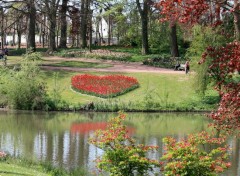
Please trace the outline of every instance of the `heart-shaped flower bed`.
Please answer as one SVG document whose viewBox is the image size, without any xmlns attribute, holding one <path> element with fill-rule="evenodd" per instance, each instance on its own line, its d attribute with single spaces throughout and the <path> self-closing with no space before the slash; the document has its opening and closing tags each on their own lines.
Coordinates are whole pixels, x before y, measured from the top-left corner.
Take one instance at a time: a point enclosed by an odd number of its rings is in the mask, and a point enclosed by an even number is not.
<svg viewBox="0 0 240 176">
<path fill-rule="evenodd" d="M 113 75 L 101 76 L 85 74 L 83 75 L 76 75 L 72 77 L 71 81 L 72 87 L 73 89 L 82 93 L 98 96 L 103 98 L 114 97 L 125 93 L 138 87 L 139 87 L 139 83 L 138 82 L 135 78 L 122 75 Z"/>
</svg>

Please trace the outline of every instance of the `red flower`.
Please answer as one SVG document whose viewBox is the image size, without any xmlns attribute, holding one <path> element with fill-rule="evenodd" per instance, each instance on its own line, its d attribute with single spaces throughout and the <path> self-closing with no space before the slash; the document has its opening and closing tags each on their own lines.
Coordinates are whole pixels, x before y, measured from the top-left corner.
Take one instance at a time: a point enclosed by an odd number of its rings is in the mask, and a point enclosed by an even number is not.
<svg viewBox="0 0 240 176">
<path fill-rule="evenodd" d="M 117 96 L 126 92 L 134 89 L 140 86 L 138 82 L 135 78 L 122 75 L 114 75 L 100 76 L 85 74 L 83 75 L 77 75 L 73 76 L 71 80 L 72 88 L 75 90 L 79 91 L 79 92 L 93 95 L 105 98 Z"/>
</svg>

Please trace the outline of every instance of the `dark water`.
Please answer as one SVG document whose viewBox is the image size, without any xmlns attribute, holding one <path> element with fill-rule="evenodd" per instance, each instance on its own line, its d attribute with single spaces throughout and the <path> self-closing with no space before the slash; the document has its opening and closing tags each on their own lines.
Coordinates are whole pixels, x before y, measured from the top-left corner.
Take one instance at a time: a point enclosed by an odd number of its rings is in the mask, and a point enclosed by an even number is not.
<svg viewBox="0 0 240 176">
<path fill-rule="evenodd" d="M 62 166 L 69 169 L 82 166 L 89 170 L 94 170 L 95 166 L 94 160 L 104 152 L 89 144 L 88 143 L 88 138 L 93 135 L 95 129 L 104 129 L 106 125 L 106 121 L 111 117 L 114 117 L 118 114 L 104 113 L 48 113 L 40 112 L 36 113 L 26 112 L 0 112 L 0 149 L 8 152 L 14 156 L 20 156 L 37 160 L 49 161 L 56 165 Z M 199 132 L 206 130 L 210 121 L 201 114 L 179 113 L 178 114 L 172 113 L 129 113 L 126 119 L 126 125 L 131 129 L 133 136 L 137 138 L 139 142 L 146 144 L 157 145 L 160 147 L 160 152 L 153 155 L 152 158 L 160 158 L 162 154 L 162 138 L 168 136 L 172 136 L 179 139 L 187 135 L 186 134 Z M 240 140 L 235 138 L 229 138 L 228 143 L 232 149 L 230 153 L 230 161 L 233 163 L 231 169 L 223 175 L 236 176 L 240 176 Z"/>
</svg>

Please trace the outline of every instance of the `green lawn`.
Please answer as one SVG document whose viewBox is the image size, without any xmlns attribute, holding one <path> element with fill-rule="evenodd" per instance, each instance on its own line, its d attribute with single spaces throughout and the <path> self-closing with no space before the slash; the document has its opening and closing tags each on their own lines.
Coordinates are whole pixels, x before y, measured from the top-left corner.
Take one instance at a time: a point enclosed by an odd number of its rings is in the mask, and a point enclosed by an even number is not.
<svg viewBox="0 0 240 176">
<path fill-rule="evenodd" d="M 49 64 L 49 65 L 59 67 L 71 67 L 86 68 L 105 68 L 112 67 L 112 65 L 108 64 L 92 63 L 88 62 L 72 61 L 64 61 L 62 62 Z"/>
<path fill-rule="evenodd" d="M 121 104 L 133 110 L 147 110 L 145 109 L 159 110 L 210 110 L 216 107 L 218 99 L 218 94 L 211 88 L 207 91 L 207 95 L 204 99 L 197 94 L 194 90 L 193 83 L 194 78 L 193 74 L 184 75 L 182 74 L 170 74 L 148 73 L 104 73 L 100 72 L 91 74 L 103 75 L 110 74 L 123 74 L 128 76 L 132 76 L 138 79 L 140 87 L 123 95 L 110 99 L 105 99 L 101 98 L 78 93 L 71 89 L 71 76 L 78 74 L 84 74 L 89 72 L 79 72 L 61 71 L 42 71 L 43 80 L 47 83 L 48 94 L 52 94 L 53 90 L 58 90 L 63 100 L 72 106 L 79 107 L 79 104 L 84 105 L 92 102 L 102 105 L 107 104 L 113 106 Z M 94 68 L 107 67 L 111 65 L 105 64 L 101 64 L 72 61 L 67 61 L 63 62 L 59 60 L 50 61 L 46 60 L 43 60 L 43 64 L 48 64 L 56 66 L 63 66 L 87 68 L 94 67 Z M 21 57 L 14 56 L 10 56 L 8 62 L 11 64 L 16 64 L 21 61 Z M 58 77 L 56 80 L 54 77 L 58 72 Z"/>
<path fill-rule="evenodd" d="M 123 95 L 110 99 L 105 99 L 93 96 L 91 96 L 75 92 L 71 88 L 71 76 L 78 74 L 84 74 L 87 72 L 78 73 L 74 72 L 60 71 L 56 71 L 58 74 L 57 84 L 55 84 L 54 77 L 54 73 L 50 71 L 43 71 L 43 77 L 47 82 L 48 87 L 48 91 L 51 92 L 54 88 L 58 90 L 61 94 L 62 98 L 69 103 L 74 105 L 79 104 L 86 104 L 92 102 L 99 102 L 122 103 L 127 105 L 128 103 L 133 104 L 138 104 L 136 108 L 140 110 L 145 109 L 147 105 L 149 109 L 153 109 L 156 103 L 160 106 L 164 109 L 164 108 L 177 110 L 178 109 L 191 109 L 195 110 L 212 109 L 216 102 L 212 102 L 204 101 L 201 97 L 196 94 L 193 88 L 193 75 L 164 74 L 150 73 L 118 73 L 137 78 L 140 84 L 140 87 Z M 209 97 L 213 98 L 218 95 L 213 91 L 209 91 Z M 90 73 L 92 74 L 103 75 L 110 74 L 112 73 Z M 111 74 L 117 74 L 116 72 Z"/>
<path fill-rule="evenodd" d="M 0 162 L 0 176 L 21 176 L 19 175 L 26 176 L 49 176 L 49 174 L 44 173 L 34 169 L 27 167 L 17 165 L 13 164 L 9 164 L 4 162 L 5 163 Z"/>
</svg>

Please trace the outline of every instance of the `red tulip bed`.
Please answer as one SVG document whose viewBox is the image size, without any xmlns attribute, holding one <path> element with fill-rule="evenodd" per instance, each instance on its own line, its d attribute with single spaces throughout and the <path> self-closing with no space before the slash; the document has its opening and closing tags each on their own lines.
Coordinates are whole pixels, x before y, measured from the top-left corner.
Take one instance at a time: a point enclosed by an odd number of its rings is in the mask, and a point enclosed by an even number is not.
<svg viewBox="0 0 240 176">
<path fill-rule="evenodd" d="M 140 86 L 138 82 L 135 78 L 122 75 L 113 75 L 101 76 L 86 74 L 82 74 L 84 75 L 77 75 L 73 76 L 71 80 L 72 88 L 77 91 L 81 93 L 92 95 L 104 98 L 114 97 L 123 94 L 132 90 Z"/>
</svg>

